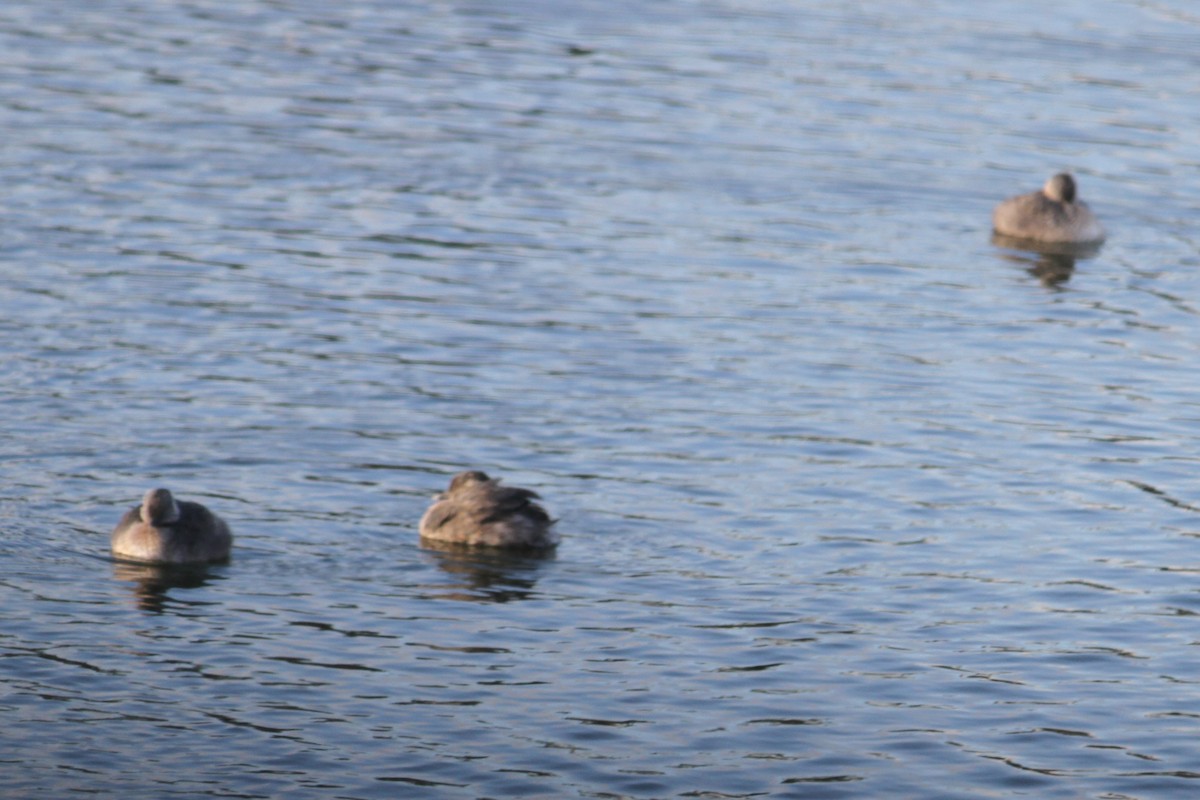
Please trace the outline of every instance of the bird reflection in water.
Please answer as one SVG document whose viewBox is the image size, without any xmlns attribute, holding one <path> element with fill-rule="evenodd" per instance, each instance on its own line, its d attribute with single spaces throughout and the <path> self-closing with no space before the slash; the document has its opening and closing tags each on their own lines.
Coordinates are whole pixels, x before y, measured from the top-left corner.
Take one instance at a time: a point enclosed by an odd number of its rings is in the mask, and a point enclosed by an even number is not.
<svg viewBox="0 0 1200 800">
<path fill-rule="evenodd" d="M 534 595 L 538 573 L 544 564 L 555 559 L 554 549 L 523 549 L 481 548 L 423 539 L 421 548 L 435 560 L 438 566 L 452 579 L 450 583 L 436 588 L 431 587 L 428 596 L 443 599 L 501 603 L 526 599 Z"/>
<path fill-rule="evenodd" d="M 1051 288 L 1059 287 L 1067 282 L 1075 271 L 1076 261 L 1094 258 L 1101 250 L 1101 243 L 1052 243 L 1012 237 L 993 232 L 991 243 L 1008 251 L 1003 256 L 1026 267 L 1027 272 L 1035 277 L 1045 286 Z"/>
<path fill-rule="evenodd" d="M 214 577 L 207 565 L 177 565 L 141 563 L 117 560 L 113 562 L 113 575 L 116 580 L 129 583 L 139 609 L 156 614 L 165 612 L 171 600 L 170 591 L 177 589 L 195 589 L 207 585 Z"/>
</svg>

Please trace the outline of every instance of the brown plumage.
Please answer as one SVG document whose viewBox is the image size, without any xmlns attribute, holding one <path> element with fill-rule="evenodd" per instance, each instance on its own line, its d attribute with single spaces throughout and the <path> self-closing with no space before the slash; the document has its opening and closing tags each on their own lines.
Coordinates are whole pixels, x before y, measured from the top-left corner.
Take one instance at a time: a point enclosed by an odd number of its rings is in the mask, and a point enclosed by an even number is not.
<svg viewBox="0 0 1200 800">
<path fill-rule="evenodd" d="M 458 473 L 451 481 L 447 491 L 437 496 L 420 521 L 419 530 L 421 536 L 432 540 L 467 545 L 516 548 L 548 548 L 558 544 L 559 538 L 551 529 L 554 522 L 544 508 L 534 501 L 540 499 L 538 494 L 528 489 L 501 486 L 499 481 L 478 470 Z"/>
<path fill-rule="evenodd" d="M 198 502 L 176 501 L 168 489 L 159 488 L 147 491 L 140 505 L 130 508 L 119 521 L 111 536 L 112 553 L 119 558 L 148 562 L 178 564 L 223 561 L 229 557 L 233 537 L 226 522 Z"/>
<path fill-rule="evenodd" d="M 1073 177 L 1067 173 L 1060 173 L 1051 177 L 1040 190 L 1006 199 L 995 207 L 993 214 L 993 226 L 996 233 L 1013 238 L 1060 244 L 1065 243 L 1081 244 L 1102 242 L 1106 235 L 1102 226 L 1085 203 L 1077 197 L 1077 189 Z"/>
</svg>

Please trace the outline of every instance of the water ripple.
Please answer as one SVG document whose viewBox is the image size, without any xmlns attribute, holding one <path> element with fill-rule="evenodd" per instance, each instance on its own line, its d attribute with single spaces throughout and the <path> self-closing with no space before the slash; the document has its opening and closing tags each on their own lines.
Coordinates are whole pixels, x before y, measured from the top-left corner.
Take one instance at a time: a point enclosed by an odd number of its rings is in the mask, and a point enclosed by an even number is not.
<svg viewBox="0 0 1200 800">
<path fill-rule="evenodd" d="M 618 3 L 296 3 L 9 5 L 0 10 L 3 217 L 0 340 L 6 434 L 0 446 L 4 627 L 0 639 L 5 791 L 16 796 L 91 793 L 383 798 L 404 790 L 440 796 L 803 797 L 1191 797 L 1195 777 L 1193 685 L 1196 404 L 1188 367 L 1196 358 L 1194 190 L 1182 176 L 1200 157 L 1184 128 L 1194 71 L 1193 13 L 1172 3 L 991 9 L 700 0 L 653 6 Z M 463 467 L 484 468 L 543 493 L 565 537 L 553 558 L 512 557 L 420 547 L 414 528 L 431 495 Z M 106 537 L 122 511 L 158 483 L 209 503 L 233 521 L 239 548 L 229 565 L 180 571 L 109 562 Z M 1113 235 L 1097 252 L 1037 255 L 988 238 L 992 203 L 1070 167 Z"/>
</svg>

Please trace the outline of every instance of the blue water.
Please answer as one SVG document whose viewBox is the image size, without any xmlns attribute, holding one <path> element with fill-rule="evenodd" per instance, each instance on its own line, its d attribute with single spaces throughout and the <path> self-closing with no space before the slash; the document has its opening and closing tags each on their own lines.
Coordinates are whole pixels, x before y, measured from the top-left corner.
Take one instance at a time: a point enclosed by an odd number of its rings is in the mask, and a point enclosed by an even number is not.
<svg viewBox="0 0 1200 800">
<path fill-rule="evenodd" d="M 856 3 L 672 0 L 668 2 L 106 2 L 0 6 L 0 420 L 0 792 L 6 797 L 390 798 L 395 797 L 1193 798 L 1198 787 L 1200 588 L 1200 405 L 1195 107 L 1200 18 L 1183 2 Z M 540 492 L 565 539 L 552 558 L 441 552 L 418 542 L 416 520 L 453 473 L 472 467 Z M 183 573 L 117 563 L 108 556 L 108 531 L 146 489 L 161 484 L 224 515 L 237 535 L 231 563 Z M 991 242 L 991 206 L 1069 168 L 1111 237 L 1095 256 L 1064 260 Z"/>
</svg>

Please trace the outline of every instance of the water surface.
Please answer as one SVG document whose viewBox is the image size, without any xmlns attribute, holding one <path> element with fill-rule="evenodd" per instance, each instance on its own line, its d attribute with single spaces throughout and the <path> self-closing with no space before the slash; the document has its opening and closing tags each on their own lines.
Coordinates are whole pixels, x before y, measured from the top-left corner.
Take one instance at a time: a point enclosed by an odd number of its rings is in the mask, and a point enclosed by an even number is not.
<svg viewBox="0 0 1200 800">
<path fill-rule="evenodd" d="M 17 3 L 0 8 L 0 220 L 0 411 L 1 785 L 11 797 L 661 797 L 1192 798 L 1200 772 L 1197 673 L 1198 348 L 1194 80 L 1200 19 L 1179 2 L 981 5 L 734 1 L 619 3 L 200 3 Z M 433 493 L 461 468 L 480 468 L 542 493 L 565 538 L 552 558 L 443 552 L 419 546 L 415 525 Z M 233 522 L 238 548 L 230 564 L 176 573 L 112 562 L 106 536 L 124 508 L 155 484 L 206 503 Z M 990 242 L 990 207 L 1069 168 L 1112 238 L 1091 258 L 1059 259 Z"/>
</svg>

